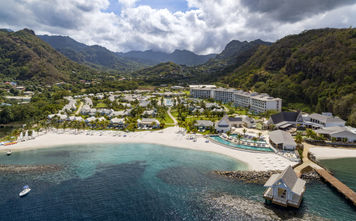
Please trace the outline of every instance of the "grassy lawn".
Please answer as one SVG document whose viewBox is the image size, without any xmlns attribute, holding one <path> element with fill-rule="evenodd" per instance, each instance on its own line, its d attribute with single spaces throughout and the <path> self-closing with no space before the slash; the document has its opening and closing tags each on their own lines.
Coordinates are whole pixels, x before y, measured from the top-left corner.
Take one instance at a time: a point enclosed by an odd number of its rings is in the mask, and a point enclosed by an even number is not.
<svg viewBox="0 0 356 221">
<path fill-rule="evenodd" d="M 174 123 L 174 122 L 169 116 L 167 112 L 165 115 L 164 121 L 166 124 L 169 123 Z"/>
<path fill-rule="evenodd" d="M 104 103 L 98 103 L 96 106 L 96 108 L 105 108 L 108 106 Z"/>
</svg>

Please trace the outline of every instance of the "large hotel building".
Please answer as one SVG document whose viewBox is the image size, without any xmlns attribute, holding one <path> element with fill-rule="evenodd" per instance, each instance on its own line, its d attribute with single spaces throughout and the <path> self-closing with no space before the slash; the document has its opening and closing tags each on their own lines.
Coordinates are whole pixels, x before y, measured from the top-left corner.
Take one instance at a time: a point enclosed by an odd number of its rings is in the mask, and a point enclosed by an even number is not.
<svg viewBox="0 0 356 221">
<path fill-rule="evenodd" d="M 281 111 L 282 105 L 282 99 L 270 97 L 269 95 L 264 93 L 260 94 L 255 92 L 249 93 L 251 92 L 245 92 L 241 90 L 218 88 L 214 85 L 190 85 L 190 93 L 191 97 L 195 98 L 199 98 L 203 99 L 212 98 L 217 101 L 220 101 L 224 103 L 230 103 L 232 102 L 235 106 L 248 108 L 252 111 L 260 113 L 265 111 L 272 110 Z"/>
</svg>

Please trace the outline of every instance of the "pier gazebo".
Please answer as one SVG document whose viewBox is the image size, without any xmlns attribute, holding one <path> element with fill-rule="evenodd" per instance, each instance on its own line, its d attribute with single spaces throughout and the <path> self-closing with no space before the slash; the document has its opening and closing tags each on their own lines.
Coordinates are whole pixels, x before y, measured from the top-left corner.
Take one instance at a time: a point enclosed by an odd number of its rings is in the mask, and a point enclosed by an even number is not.
<svg viewBox="0 0 356 221">
<path fill-rule="evenodd" d="M 305 181 L 297 177 L 296 173 L 294 171 L 291 166 L 288 166 L 282 173 L 278 174 L 273 174 L 264 185 L 267 189 L 264 194 L 264 199 L 265 197 L 267 203 L 271 203 L 286 207 L 291 206 L 297 208 L 300 206 L 305 190 Z"/>
</svg>

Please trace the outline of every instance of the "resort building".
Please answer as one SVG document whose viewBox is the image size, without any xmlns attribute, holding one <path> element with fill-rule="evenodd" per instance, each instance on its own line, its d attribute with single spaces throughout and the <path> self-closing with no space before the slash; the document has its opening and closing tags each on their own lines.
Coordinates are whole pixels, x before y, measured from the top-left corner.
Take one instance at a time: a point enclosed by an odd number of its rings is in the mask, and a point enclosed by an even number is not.
<svg viewBox="0 0 356 221">
<path fill-rule="evenodd" d="M 125 120 L 122 118 L 114 118 L 110 120 L 110 122 L 109 126 L 113 128 L 122 129 L 124 129 L 126 127 Z"/>
<path fill-rule="evenodd" d="M 199 131 L 203 131 L 214 127 L 214 123 L 212 121 L 206 120 L 197 120 L 195 124 L 194 125 Z"/>
<path fill-rule="evenodd" d="M 335 117 L 330 113 L 324 113 L 320 114 L 314 113 L 308 116 L 305 116 L 304 121 L 305 121 L 305 125 L 312 128 L 317 128 L 332 127 L 341 126 L 341 127 L 345 126 L 345 121 L 339 118 L 340 117 Z"/>
<path fill-rule="evenodd" d="M 255 92 L 251 93 L 240 90 L 220 88 L 217 89 L 215 85 L 190 85 L 190 93 L 191 97 L 195 98 L 206 99 L 211 98 L 224 103 L 228 103 L 233 102 L 235 106 L 248 108 L 252 111 L 259 113 L 265 112 L 271 110 L 275 110 L 280 112 L 282 108 L 282 99 L 270 97 L 268 94 L 260 94 Z"/>
<path fill-rule="evenodd" d="M 236 91 L 235 89 L 231 89 L 219 88 L 213 91 L 213 98 L 217 101 L 219 101 L 223 103 L 228 103 L 233 102 L 233 100 L 234 96 L 233 96 Z"/>
<path fill-rule="evenodd" d="M 258 113 L 262 113 L 271 110 L 279 111 L 280 112 L 282 108 L 282 99 L 278 98 L 275 98 L 271 97 L 267 94 L 262 94 L 252 93 L 251 96 L 250 106 L 250 110 Z"/>
<path fill-rule="evenodd" d="M 290 133 L 280 130 L 274 130 L 276 131 L 269 132 L 269 140 L 271 145 L 275 148 L 283 150 L 295 150 L 297 145 L 294 140 Z"/>
<path fill-rule="evenodd" d="M 264 194 L 264 198 L 266 199 L 266 202 L 275 204 L 280 205 L 286 207 L 291 206 L 297 208 L 300 206 L 305 190 L 305 186 L 306 182 L 298 177 L 290 165 L 282 173 L 278 174 L 273 174 L 267 181 L 264 185 L 267 189 Z"/>
<path fill-rule="evenodd" d="M 194 98 L 206 99 L 213 98 L 214 94 L 214 89 L 216 89 L 216 86 L 214 85 L 190 85 L 190 96 Z"/>
<path fill-rule="evenodd" d="M 142 129 L 151 128 L 158 128 L 160 127 L 160 123 L 157 119 L 151 118 L 142 118 L 142 120 L 140 119 L 137 120 L 137 127 Z"/>
<path fill-rule="evenodd" d="M 276 128 L 284 130 L 289 128 L 292 127 L 296 127 L 299 125 L 303 125 L 304 123 L 303 118 L 301 112 L 286 112 L 284 111 L 279 113 L 271 115 L 267 123 L 267 126 L 275 125 Z"/>
<path fill-rule="evenodd" d="M 348 127 L 336 126 L 334 127 L 324 127 L 326 128 L 316 130 L 315 132 L 320 135 L 324 135 L 326 138 L 330 139 L 334 138 L 337 141 L 343 141 L 352 142 L 356 142 L 356 134 L 354 130 L 351 129 L 353 128 Z"/>
<path fill-rule="evenodd" d="M 250 94 L 249 92 L 245 92 L 241 90 L 239 90 L 235 92 L 233 96 L 234 105 L 237 107 L 242 107 L 249 108 L 250 106 Z"/>
<path fill-rule="evenodd" d="M 220 121 L 216 122 L 215 127 L 216 131 L 219 133 L 225 133 L 231 130 L 233 126 L 237 128 L 242 126 L 244 122 L 243 121 L 241 117 L 230 117 L 226 115 Z"/>
</svg>

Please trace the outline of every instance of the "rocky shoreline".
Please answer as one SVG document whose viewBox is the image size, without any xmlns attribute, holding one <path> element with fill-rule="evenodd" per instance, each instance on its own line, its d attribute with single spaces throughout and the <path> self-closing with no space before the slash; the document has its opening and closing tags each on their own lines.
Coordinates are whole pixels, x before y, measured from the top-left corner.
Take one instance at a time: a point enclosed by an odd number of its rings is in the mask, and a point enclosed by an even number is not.
<svg viewBox="0 0 356 221">
<path fill-rule="evenodd" d="M 270 177 L 272 175 L 277 173 L 281 173 L 283 171 L 275 170 L 270 170 L 268 171 L 213 171 L 213 173 L 233 179 L 239 180 L 248 183 L 264 184 Z M 308 182 L 316 180 L 320 180 L 320 176 L 315 172 L 314 171 L 310 171 L 310 172 L 305 173 L 300 177 L 303 179 L 307 181 Z"/>
<path fill-rule="evenodd" d="M 62 166 L 54 165 L 0 165 L 0 173 L 25 173 L 23 172 L 29 173 L 27 172 L 33 173 L 52 172 L 58 171 L 62 169 Z"/>
</svg>

